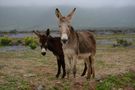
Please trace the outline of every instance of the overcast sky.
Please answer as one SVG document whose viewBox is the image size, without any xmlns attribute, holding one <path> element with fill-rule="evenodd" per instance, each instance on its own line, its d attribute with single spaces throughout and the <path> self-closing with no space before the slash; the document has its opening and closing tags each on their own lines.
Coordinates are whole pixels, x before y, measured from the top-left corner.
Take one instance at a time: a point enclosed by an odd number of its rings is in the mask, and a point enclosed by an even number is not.
<svg viewBox="0 0 135 90">
<path fill-rule="evenodd" d="M 64 5 L 69 5 L 83 7 L 87 8 L 91 7 L 89 8 L 98 7 L 109 7 L 107 6 L 112 7 L 122 7 L 135 6 L 135 0 L 0 0 L 0 6 L 38 6 L 36 7 L 41 6 L 49 6 Z"/>
</svg>

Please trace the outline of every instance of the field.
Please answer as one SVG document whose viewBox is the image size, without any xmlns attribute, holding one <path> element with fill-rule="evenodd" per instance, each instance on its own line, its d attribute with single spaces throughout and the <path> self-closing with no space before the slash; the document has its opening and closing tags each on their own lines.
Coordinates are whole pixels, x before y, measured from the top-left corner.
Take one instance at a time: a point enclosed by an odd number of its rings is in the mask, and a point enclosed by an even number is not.
<svg viewBox="0 0 135 90">
<path fill-rule="evenodd" d="M 82 60 L 78 61 L 77 66 L 77 77 L 73 79 L 73 75 L 71 74 L 69 79 L 65 78 L 66 79 L 61 79 L 61 75 L 58 79 L 55 76 L 57 72 L 57 68 L 56 57 L 49 51 L 48 51 L 46 56 L 42 56 L 40 53 L 40 47 L 39 47 L 34 50 L 32 50 L 28 47 L 19 47 L 23 49 L 19 50 L 1 50 L 0 53 L 0 90 L 135 90 L 135 40 L 135 36 L 134 34 L 128 35 L 124 34 L 120 34 L 118 35 L 97 35 L 95 40 L 100 41 L 105 40 L 112 41 L 112 44 L 118 38 L 125 38 L 132 39 L 132 46 L 126 47 L 112 47 L 111 43 L 108 44 L 104 43 L 97 43 L 97 51 L 95 59 L 96 78 L 94 79 L 88 80 L 87 81 L 85 76 L 83 77 L 80 76 L 83 71 L 84 65 Z"/>
</svg>

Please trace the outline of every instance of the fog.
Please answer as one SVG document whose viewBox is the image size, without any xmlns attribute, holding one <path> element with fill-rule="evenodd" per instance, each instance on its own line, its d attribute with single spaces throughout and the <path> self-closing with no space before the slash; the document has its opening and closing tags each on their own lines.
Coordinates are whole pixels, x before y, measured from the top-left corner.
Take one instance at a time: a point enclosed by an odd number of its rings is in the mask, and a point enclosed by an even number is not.
<svg viewBox="0 0 135 90">
<path fill-rule="evenodd" d="M 124 7 L 131 6 L 135 6 L 135 0 L 0 0 L 0 6 L 35 6 L 39 7 L 44 6 L 44 7 L 51 6 L 63 5 L 72 6 L 82 7 L 89 8 L 104 7 Z"/>
<path fill-rule="evenodd" d="M 74 16 L 72 21 L 72 25 L 76 28 L 82 28 L 101 27 L 135 27 L 135 11 L 134 13 L 135 7 L 135 0 L 52 0 L 54 1 L 50 0 L 0 0 L 0 30 L 10 30 L 14 29 L 21 30 L 42 29 L 50 27 L 54 29 L 58 28 L 57 24 L 57 20 L 55 14 L 55 9 L 58 8 L 60 9 L 63 15 L 65 15 L 75 7 L 77 8 L 77 9 Z"/>
</svg>

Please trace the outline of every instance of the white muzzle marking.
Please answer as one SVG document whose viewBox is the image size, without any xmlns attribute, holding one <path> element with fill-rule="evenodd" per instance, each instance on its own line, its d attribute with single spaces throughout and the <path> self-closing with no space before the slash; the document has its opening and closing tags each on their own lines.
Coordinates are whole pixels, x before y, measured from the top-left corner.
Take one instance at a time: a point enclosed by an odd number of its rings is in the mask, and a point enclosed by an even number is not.
<svg viewBox="0 0 135 90">
<path fill-rule="evenodd" d="M 45 48 L 42 48 L 41 51 L 42 53 L 46 53 L 46 52 Z"/>
<path fill-rule="evenodd" d="M 65 33 L 63 33 L 61 37 L 61 40 L 68 40 L 68 35 Z"/>
</svg>

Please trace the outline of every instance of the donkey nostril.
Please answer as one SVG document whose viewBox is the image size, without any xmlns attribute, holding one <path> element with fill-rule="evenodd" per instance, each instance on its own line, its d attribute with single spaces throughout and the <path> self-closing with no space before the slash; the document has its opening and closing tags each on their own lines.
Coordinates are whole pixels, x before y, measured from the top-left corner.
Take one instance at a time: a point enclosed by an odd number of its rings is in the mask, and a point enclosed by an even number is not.
<svg viewBox="0 0 135 90">
<path fill-rule="evenodd" d="M 67 41 L 67 39 L 63 39 L 62 42 L 65 44 Z"/>
<path fill-rule="evenodd" d="M 46 52 L 41 52 L 41 53 L 43 56 L 46 55 Z"/>
</svg>

